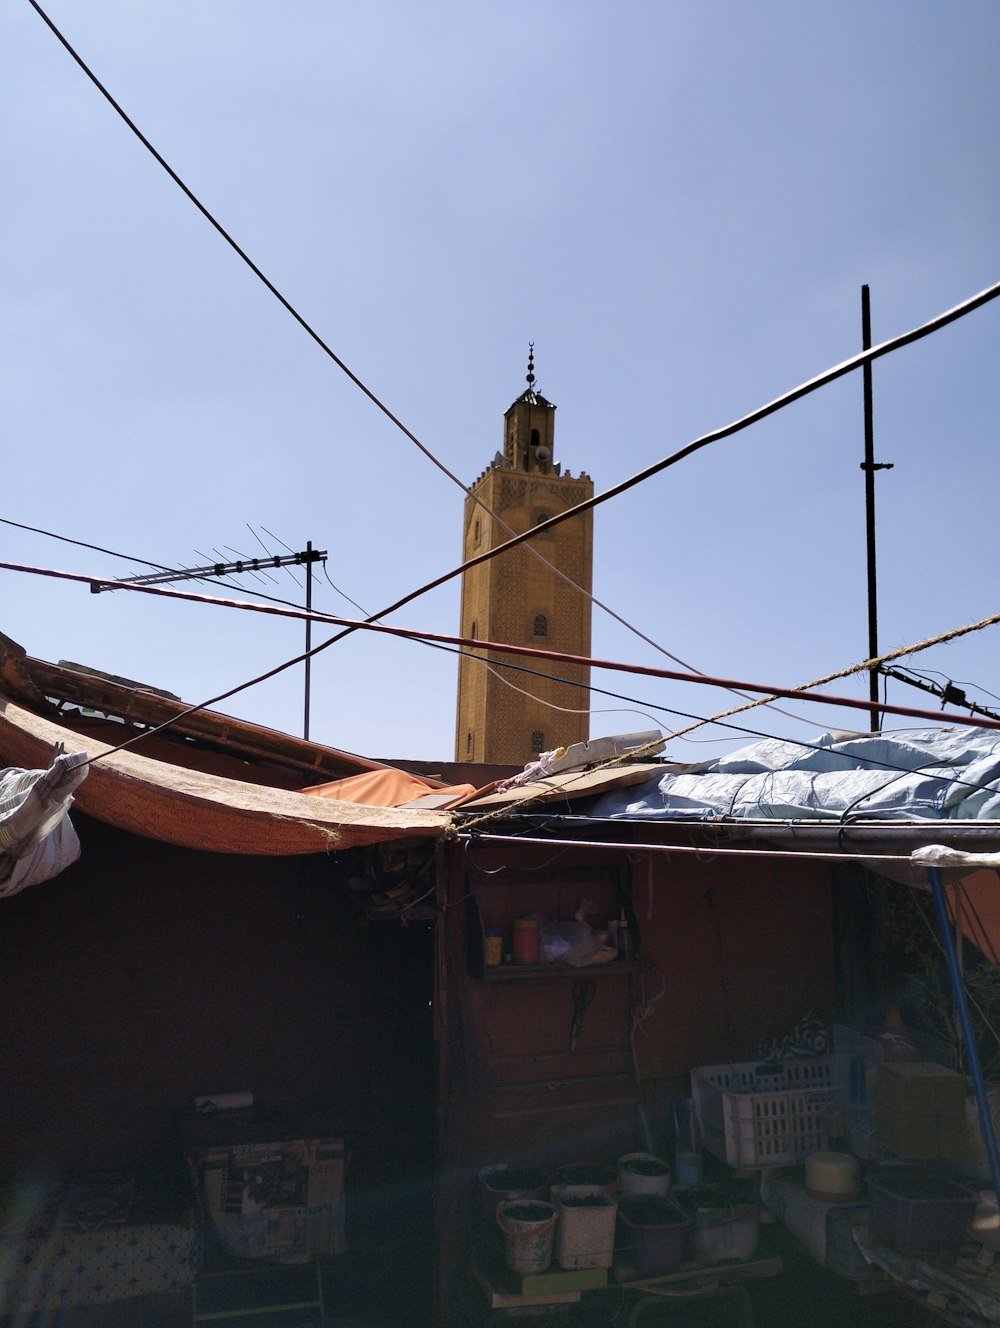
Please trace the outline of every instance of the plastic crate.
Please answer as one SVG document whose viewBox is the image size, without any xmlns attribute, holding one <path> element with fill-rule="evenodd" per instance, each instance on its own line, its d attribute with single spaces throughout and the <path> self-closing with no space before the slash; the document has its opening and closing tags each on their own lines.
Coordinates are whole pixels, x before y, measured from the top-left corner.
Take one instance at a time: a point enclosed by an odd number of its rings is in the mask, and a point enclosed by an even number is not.
<svg viewBox="0 0 1000 1328">
<path fill-rule="evenodd" d="M 692 1091 L 705 1145 L 711 1153 L 737 1169 L 792 1165 L 803 1160 L 810 1153 L 829 1147 L 829 1118 L 846 1105 L 849 1088 L 850 1058 L 839 1054 L 820 1057 L 791 1058 L 778 1062 L 749 1062 L 696 1068 L 691 1071 Z"/>
</svg>

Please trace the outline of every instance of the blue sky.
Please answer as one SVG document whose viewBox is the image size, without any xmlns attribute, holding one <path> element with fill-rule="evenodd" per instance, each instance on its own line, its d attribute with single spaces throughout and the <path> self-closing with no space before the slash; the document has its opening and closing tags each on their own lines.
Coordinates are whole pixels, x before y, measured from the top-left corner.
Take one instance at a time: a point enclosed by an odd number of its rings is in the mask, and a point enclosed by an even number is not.
<svg viewBox="0 0 1000 1328">
<path fill-rule="evenodd" d="M 604 489 L 859 350 L 861 289 L 870 285 L 875 341 L 903 332 L 1000 279 L 1000 131 L 995 88 L 1000 9 L 995 3 L 594 3 L 584 0 L 505 4 L 188 0 L 153 6 L 134 0 L 48 0 L 45 11 L 180 176 L 332 348 L 451 471 L 470 484 L 500 447 L 502 413 L 523 388 L 528 341 L 535 342 L 537 386 L 556 406 L 556 458 Z M 0 423 L 5 441 L 1 517 L 156 562 L 198 564 L 198 550 L 287 546 L 327 548 L 331 581 L 371 612 L 460 562 L 462 495 L 332 364 L 237 258 L 113 113 L 25 0 L 8 0 L 0 13 L 0 150 L 6 203 L 0 213 Z M 711 447 L 595 512 L 595 594 L 657 643 L 707 673 L 794 687 L 867 655 L 862 396 L 857 373 L 736 437 Z M 995 537 L 1000 301 L 874 366 L 875 459 L 894 463 L 877 481 L 880 646 L 889 651 L 997 612 Z M 205 700 L 301 650 L 302 626 L 233 611 L 113 594 L 2 572 L 0 628 L 41 658 L 75 660 Z M 313 666 L 312 737 L 366 755 L 448 759 L 453 751 L 456 663 L 447 653 L 361 633 L 325 652 Z M 710 715 L 733 699 L 709 688 L 596 673 L 593 682 L 640 699 L 631 710 L 594 698 L 593 735 L 672 723 L 650 704 Z M 916 655 L 906 664 L 992 705 L 1000 689 L 995 629 Z M 0 560 L 120 577 L 133 564 L 0 525 Z M 226 711 L 297 733 L 302 723 L 301 669 L 225 702 Z M 746 722 L 792 738 L 864 723 L 864 715 L 787 705 Z M 593 654 L 652 666 L 671 662 L 597 610 Z M 455 581 L 404 609 L 393 622 L 434 632 L 458 631 Z M 699 759 L 734 745 L 732 735 L 708 728 L 670 748 L 679 759 Z M 353 617 L 357 610 L 320 577 L 315 607 Z M 934 698 L 891 683 L 889 700 L 935 709 Z M 302 588 L 286 576 L 270 593 L 302 599 Z M 835 689 L 866 698 L 866 679 Z"/>
</svg>

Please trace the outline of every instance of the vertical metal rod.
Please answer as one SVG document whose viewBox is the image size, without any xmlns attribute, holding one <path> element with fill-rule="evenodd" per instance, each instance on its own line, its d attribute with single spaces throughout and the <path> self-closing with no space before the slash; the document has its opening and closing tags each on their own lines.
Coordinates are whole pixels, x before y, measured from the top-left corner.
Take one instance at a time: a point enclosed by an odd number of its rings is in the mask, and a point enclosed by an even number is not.
<svg viewBox="0 0 1000 1328">
<path fill-rule="evenodd" d="M 308 740 L 310 735 L 311 660 L 308 653 L 311 649 L 311 620 L 307 618 L 305 625 L 305 648 L 307 657 L 304 662 L 304 718 L 303 733 L 304 739 Z M 308 541 L 306 547 L 307 556 L 306 561 L 306 594 L 305 605 L 307 613 L 311 612 L 312 606 L 312 542 Z"/>
<path fill-rule="evenodd" d="M 959 967 L 954 940 L 940 876 L 937 868 L 929 867 L 928 872 L 942 941 L 944 948 L 966 1054 L 966 1061 L 977 1101 L 979 1124 L 988 1159 L 995 1193 L 1000 1197 L 1000 1157 L 984 1079 L 974 1038 L 964 984 Z"/>
<path fill-rule="evenodd" d="M 875 504 L 872 387 L 872 364 L 868 360 L 863 367 L 865 458 L 863 469 L 865 473 L 867 552 L 868 632 L 868 658 L 872 659 L 878 656 Z M 879 698 L 879 670 L 874 667 L 869 670 L 869 698 L 872 704 L 870 715 L 870 728 L 873 733 L 880 730 L 880 711 L 876 708 Z M 861 287 L 862 301 L 862 331 L 863 351 L 872 348 L 869 286 L 865 284 Z"/>
<path fill-rule="evenodd" d="M 878 655 L 878 590 L 875 578 L 875 433 L 871 400 L 871 360 L 867 360 L 861 372 L 865 383 L 865 474 L 865 522 L 869 552 L 869 659 L 874 660 Z M 871 351 L 871 306 L 868 286 L 861 286 L 861 351 Z M 872 667 L 869 671 L 869 699 L 871 703 L 871 732 L 879 733 L 880 713 L 875 707 L 878 702 L 878 669 Z"/>
</svg>

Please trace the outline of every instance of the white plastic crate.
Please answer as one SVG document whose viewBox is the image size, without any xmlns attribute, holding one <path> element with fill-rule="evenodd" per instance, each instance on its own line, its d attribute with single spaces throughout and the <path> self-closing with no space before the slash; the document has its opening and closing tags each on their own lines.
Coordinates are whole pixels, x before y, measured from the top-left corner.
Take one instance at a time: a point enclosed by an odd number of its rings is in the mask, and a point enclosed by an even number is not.
<svg viewBox="0 0 1000 1328">
<path fill-rule="evenodd" d="M 706 1148 L 729 1165 L 741 1169 L 791 1165 L 829 1146 L 829 1119 L 848 1102 L 850 1057 L 839 1055 L 819 1057 L 789 1058 L 779 1062 L 749 1062 L 696 1068 L 691 1071 L 692 1092 Z"/>
</svg>

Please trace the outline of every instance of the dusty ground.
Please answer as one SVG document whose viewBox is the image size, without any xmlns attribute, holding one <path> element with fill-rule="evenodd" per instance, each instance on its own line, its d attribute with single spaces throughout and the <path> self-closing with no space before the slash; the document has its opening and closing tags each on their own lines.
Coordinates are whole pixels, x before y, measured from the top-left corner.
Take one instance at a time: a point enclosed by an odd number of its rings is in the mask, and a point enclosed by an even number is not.
<svg viewBox="0 0 1000 1328">
<path fill-rule="evenodd" d="M 431 1283 L 422 1239 L 398 1239 L 379 1248 L 357 1249 L 353 1255 L 331 1262 L 326 1275 L 327 1318 L 304 1320 L 314 1328 L 436 1328 L 437 1318 L 431 1306 Z M 786 1270 L 780 1276 L 751 1285 L 754 1328 L 927 1328 L 927 1313 L 892 1294 L 859 1295 L 853 1285 L 813 1264 L 788 1237 L 782 1237 L 779 1246 Z M 189 1295 L 151 1297 L 92 1310 L 66 1310 L 28 1320 L 8 1319 L 9 1328 L 192 1328 L 192 1307 Z M 474 1303 L 454 1328 L 481 1328 L 506 1321 L 519 1328 L 627 1328 L 636 1301 L 611 1294 L 585 1298 L 578 1307 L 508 1319 L 490 1316 L 484 1303 Z M 723 1301 L 704 1301 L 678 1306 L 655 1306 L 642 1311 L 638 1328 L 745 1328 L 737 1310 Z M 256 1314 L 242 1319 L 247 1328 L 283 1328 L 304 1321 Z"/>
</svg>

